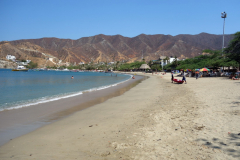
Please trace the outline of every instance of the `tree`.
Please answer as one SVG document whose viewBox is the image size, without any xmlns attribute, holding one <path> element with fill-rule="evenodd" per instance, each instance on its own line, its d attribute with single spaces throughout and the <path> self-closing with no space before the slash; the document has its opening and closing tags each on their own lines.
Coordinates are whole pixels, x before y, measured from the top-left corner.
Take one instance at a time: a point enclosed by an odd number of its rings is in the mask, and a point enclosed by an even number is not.
<svg viewBox="0 0 240 160">
<path fill-rule="evenodd" d="M 38 64 L 31 61 L 26 67 L 31 69 L 39 67 L 38 66 Z"/>
<path fill-rule="evenodd" d="M 228 47 L 224 49 L 224 54 L 225 52 L 226 57 L 233 61 L 236 61 L 239 65 L 240 63 L 240 32 L 238 32 L 234 34 L 234 36 L 233 40 L 229 43 Z"/>
<path fill-rule="evenodd" d="M 168 64 L 170 59 L 167 55 L 165 59 L 164 59 L 167 63 Z"/>
<path fill-rule="evenodd" d="M 173 64 L 174 62 L 175 67 L 179 66 L 178 65 L 178 60 L 176 55 L 174 58 Z"/>
</svg>

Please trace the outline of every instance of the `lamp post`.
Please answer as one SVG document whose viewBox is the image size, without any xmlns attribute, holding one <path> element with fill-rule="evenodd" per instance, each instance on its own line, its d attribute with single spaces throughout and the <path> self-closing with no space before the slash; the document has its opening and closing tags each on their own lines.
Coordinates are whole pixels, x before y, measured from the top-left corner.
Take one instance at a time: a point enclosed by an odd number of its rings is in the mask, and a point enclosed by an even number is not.
<svg viewBox="0 0 240 160">
<path fill-rule="evenodd" d="M 224 47 L 224 36 L 225 22 L 225 18 L 227 17 L 227 13 L 226 12 L 222 12 L 221 14 L 221 18 L 224 18 L 223 29 L 223 38 L 222 51 L 223 52 Z M 222 56 L 223 54 L 222 52 Z"/>
</svg>

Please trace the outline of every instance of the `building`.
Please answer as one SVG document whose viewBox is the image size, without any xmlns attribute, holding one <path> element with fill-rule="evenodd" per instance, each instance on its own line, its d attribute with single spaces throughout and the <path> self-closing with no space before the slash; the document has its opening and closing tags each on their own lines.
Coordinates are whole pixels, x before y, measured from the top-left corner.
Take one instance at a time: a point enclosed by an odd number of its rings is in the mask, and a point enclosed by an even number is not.
<svg viewBox="0 0 240 160">
<path fill-rule="evenodd" d="M 6 58 L 6 59 L 11 60 L 15 62 L 16 61 L 16 57 L 11 55 L 7 55 Z"/>
</svg>

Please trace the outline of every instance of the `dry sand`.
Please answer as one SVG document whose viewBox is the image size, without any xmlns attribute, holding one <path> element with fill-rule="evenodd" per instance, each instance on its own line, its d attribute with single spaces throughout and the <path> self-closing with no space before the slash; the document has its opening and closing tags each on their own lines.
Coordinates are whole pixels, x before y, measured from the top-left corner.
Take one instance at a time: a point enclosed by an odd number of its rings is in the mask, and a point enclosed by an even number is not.
<svg viewBox="0 0 240 160">
<path fill-rule="evenodd" d="M 142 82 L 135 87 L 120 96 L 112 98 L 102 103 L 78 112 L 64 119 L 43 127 L 21 137 L 14 139 L 0 148 L 0 159 L 65 159 L 98 160 L 126 159 L 147 160 L 153 159 L 156 160 L 180 159 L 184 160 L 191 159 L 216 159 L 220 160 L 235 159 L 240 159 L 240 96 L 239 91 L 240 81 L 235 81 L 224 78 L 201 78 L 197 80 L 193 78 L 187 78 L 187 84 L 172 84 L 170 80 L 170 73 L 166 75 L 156 75 L 148 74 L 150 78 Z"/>
</svg>

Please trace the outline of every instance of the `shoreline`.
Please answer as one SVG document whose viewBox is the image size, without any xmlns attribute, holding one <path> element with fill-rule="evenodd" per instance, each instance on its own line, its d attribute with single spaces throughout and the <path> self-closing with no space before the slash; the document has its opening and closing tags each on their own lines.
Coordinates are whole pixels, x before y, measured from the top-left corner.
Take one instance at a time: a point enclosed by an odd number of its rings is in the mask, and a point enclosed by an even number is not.
<svg viewBox="0 0 240 160">
<path fill-rule="evenodd" d="M 38 128 L 56 121 L 62 118 L 65 118 L 73 113 L 103 102 L 112 97 L 121 95 L 135 85 L 146 78 L 139 76 L 133 82 L 132 79 L 119 83 L 116 85 L 109 87 L 105 89 L 97 90 L 89 92 L 83 92 L 83 94 L 53 101 L 50 101 L 45 103 L 41 103 L 34 105 L 26 107 L 14 109 L 0 111 L 0 146 L 15 138 L 28 133 Z"/>
<path fill-rule="evenodd" d="M 102 84 L 102 86 L 97 86 L 99 87 L 93 86 L 91 87 L 93 88 L 88 88 L 72 91 L 74 92 L 67 92 L 61 93 L 63 92 L 57 93 L 55 92 L 54 94 L 46 95 L 42 95 L 39 97 L 32 97 L 31 99 L 20 101 L 22 100 L 18 100 L 19 103 L 13 102 L 4 102 L 9 105 L 8 106 L 4 106 L 2 103 L 0 106 L 0 112 L 3 111 L 9 110 L 18 109 L 31 106 L 37 105 L 43 103 L 47 103 L 49 102 L 58 100 L 72 97 L 80 95 L 87 92 L 91 92 L 93 91 L 100 90 L 115 86 L 128 81 L 131 80 L 131 75 L 127 75 L 126 73 L 127 79 L 121 81 L 112 82 L 109 84 Z M 53 74 L 56 74 L 61 72 L 55 72 L 54 70 Z M 50 72 L 45 72 L 46 73 L 52 73 Z M 119 75 L 123 75 L 125 74 L 121 74 Z M 43 72 L 41 72 L 41 73 L 45 73 Z M 109 76 L 111 75 L 109 74 L 108 74 Z M 18 73 L 20 73 L 19 71 Z M 33 71 L 32 73 L 34 73 Z M 62 73 L 64 73 L 63 71 Z M 66 71 L 65 73 L 67 73 Z M 70 73 L 69 71 L 68 73 Z M 97 71 L 96 73 L 98 73 Z M 106 73 L 105 75 L 107 75 Z M 78 76 L 77 74 L 76 76 Z"/>
<path fill-rule="evenodd" d="M 175 84 L 171 83 L 171 76 L 168 72 L 167 75 L 146 74 L 138 73 L 140 75 L 146 75 L 150 77 L 143 81 L 120 96 L 111 98 L 104 102 L 75 113 L 65 118 L 40 128 L 32 132 L 12 140 L 8 143 L 0 147 L 0 155 L 1 159 L 28 159 L 32 158 L 39 159 L 87 159 L 91 160 L 104 159 L 125 159 L 161 159 L 165 160 L 172 159 L 215 159 L 224 160 L 228 159 L 233 160 L 240 158 L 240 130 L 239 126 L 240 118 L 240 112 L 239 89 L 240 83 L 237 81 L 233 81 L 224 78 L 204 79 L 187 78 L 187 84 Z"/>
</svg>

